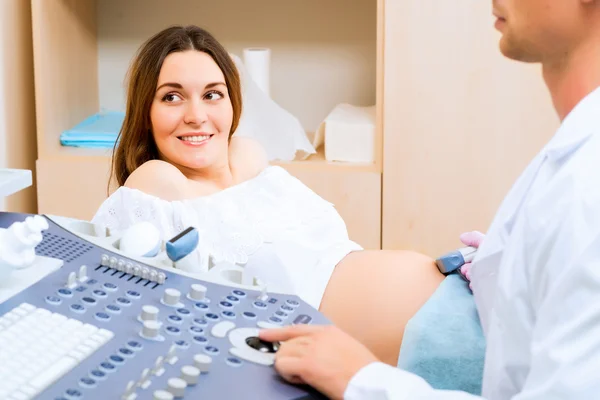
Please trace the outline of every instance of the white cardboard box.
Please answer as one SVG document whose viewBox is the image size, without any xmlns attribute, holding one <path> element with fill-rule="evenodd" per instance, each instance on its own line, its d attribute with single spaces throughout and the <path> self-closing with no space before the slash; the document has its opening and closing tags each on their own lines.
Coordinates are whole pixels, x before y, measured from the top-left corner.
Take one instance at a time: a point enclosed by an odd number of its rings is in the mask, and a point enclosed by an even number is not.
<svg viewBox="0 0 600 400">
<path fill-rule="evenodd" d="M 315 135 L 313 146 L 317 148 L 324 143 L 326 161 L 332 161 L 354 162 L 361 163 L 370 163 L 374 162 L 375 121 L 376 115 L 375 106 L 363 107 L 342 103 L 334 108 L 320 125 Z"/>
</svg>

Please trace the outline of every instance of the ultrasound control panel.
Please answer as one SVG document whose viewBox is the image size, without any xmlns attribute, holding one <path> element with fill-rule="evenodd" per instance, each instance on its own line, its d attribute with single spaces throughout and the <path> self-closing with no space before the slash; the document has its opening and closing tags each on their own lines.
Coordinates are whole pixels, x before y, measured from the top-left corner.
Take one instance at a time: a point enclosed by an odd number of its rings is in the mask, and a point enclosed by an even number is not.
<svg viewBox="0 0 600 400">
<path fill-rule="evenodd" d="M 139 262 L 109 248 L 87 240 L 49 217 L 44 217 L 48 223 L 40 243 L 35 247 L 36 263 L 57 262 L 46 274 L 0 303 L 0 399 L 19 400 L 34 399 L 67 400 L 90 399 L 157 400 L 180 399 L 302 399 L 323 398 L 310 387 L 292 385 L 283 381 L 272 367 L 278 344 L 261 341 L 257 336 L 260 328 L 297 324 L 329 324 L 324 316 L 296 296 L 207 281 Z M 0 228 L 9 228 L 12 224 L 24 221 L 28 215 L 0 212 Z M 8 277 L 2 285 L 10 285 L 12 278 Z M 26 277 L 28 269 L 18 272 Z"/>
</svg>

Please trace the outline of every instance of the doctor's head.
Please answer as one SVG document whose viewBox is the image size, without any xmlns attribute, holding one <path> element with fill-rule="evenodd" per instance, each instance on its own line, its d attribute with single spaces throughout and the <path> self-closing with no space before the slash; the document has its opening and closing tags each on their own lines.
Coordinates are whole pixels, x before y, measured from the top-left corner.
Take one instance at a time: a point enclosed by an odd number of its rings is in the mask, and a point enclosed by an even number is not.
<svg viewBox="0 0 600 400">
<path fill-rule="evenodd" d="M 119 136 L 119 140 L 113 156 L 113 173 L 119 185 L 123 185 L 128 176 L 146 161 L 153 159 L 159 159 L 169 162 L 186 174 L 186 170 L 200 170 L 228 166 L 228 150 L 229 140 L 237 127 L 241 113 L 242 99 L 239 74 L 232 59 L 224 48 L 210 33 L 196 26 L 177 27 L 165 29 L 147 40 L 140 48 L 129 69 L 125 119 Z"/>
<path fill-rule="evenodd" d="M 493 12 L 496 19 L 496 29 L 501 33 L 500 50 L 506 57 L 520 61 L 549 63 L 560 62 L 564 60 L 580 48 L 587 45 L 594 36 L 591 32 L 600 33 L 600 0 L 493 0 Z M 595 39 L 598 43 L 598 34 Z"/>
</svg>

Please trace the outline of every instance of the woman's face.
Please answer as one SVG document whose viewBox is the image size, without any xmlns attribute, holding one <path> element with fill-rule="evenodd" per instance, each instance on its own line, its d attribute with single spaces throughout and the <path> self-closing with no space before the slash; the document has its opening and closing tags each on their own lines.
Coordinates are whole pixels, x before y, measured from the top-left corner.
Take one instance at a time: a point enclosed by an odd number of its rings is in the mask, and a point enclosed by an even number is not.
<svg viewBox="0 0 600 400">
<path fill-rule="evenodd" d="M 150 115 L 153 136 L 161 159 L 174 165 L 184 172 L 196 172 L 203 169 L 224 167 L 228 165 L 228 140 L 233 118 L 233 110 L 226 86 L 224 75 L 211 56 L 202 52 L 192 50 L 188 51 L 172 53 L 165 58 L 159 75 L 154 98 L 151 106 Z"/>
</svg>

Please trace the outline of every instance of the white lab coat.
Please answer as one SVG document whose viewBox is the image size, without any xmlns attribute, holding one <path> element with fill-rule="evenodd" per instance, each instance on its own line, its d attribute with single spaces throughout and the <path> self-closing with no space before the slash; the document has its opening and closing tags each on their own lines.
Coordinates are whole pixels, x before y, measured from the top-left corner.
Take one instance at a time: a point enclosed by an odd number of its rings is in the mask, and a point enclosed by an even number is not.
<svg viewBox="0 0 600 400">
<path fill-rule="evenodd" d="M 497 400 L 600 399 L 600 87 L 581 101 L 564 120 L 558 132 L 531 163 L 511 189 L 500 208 L 474 261 L 472 271 L 473 292 L 487 342 L 482 394 L 483 398 Z M 351 381 L 345 393 L 346 400 L 417 399 L 461 400 L 480 398 L 463 392 L 433 390 L 422 378 L 377 362 L 362 369 Z"/>
</svg>

